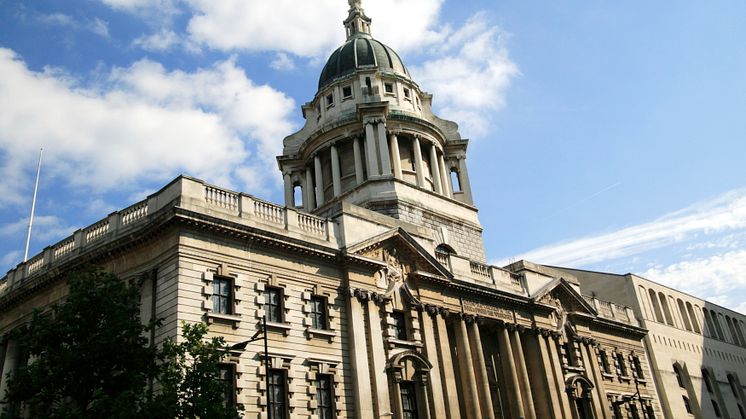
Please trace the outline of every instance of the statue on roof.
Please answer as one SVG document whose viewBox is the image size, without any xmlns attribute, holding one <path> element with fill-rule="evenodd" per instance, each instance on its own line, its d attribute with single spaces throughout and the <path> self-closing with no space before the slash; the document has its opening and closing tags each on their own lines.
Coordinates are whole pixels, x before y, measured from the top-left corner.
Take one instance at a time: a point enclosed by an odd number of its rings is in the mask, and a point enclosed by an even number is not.
<svg viewBox="0 0 746 419">
<path fill-rule="evenodd" d="M 348 0 L 348 2 L 351 8 L 361 8 L 362 6 L 361 7 L 362 0 Z"/>
</svg>

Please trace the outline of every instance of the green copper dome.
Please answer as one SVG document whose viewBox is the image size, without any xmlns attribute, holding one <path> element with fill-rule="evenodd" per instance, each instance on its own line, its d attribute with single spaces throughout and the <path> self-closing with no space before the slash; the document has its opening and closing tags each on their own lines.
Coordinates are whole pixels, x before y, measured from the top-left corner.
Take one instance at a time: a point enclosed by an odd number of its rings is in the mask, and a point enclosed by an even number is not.
<svg viewBox="0 0 746 419">
<path fill-rule="evenodd" d="M 370 69 L 376 68 L 410 78 L 409 73 L 398 54 L 391 48 L 368 36 L 359 35 L 352 38 L 332 53 L 321 73 L 318 89 L 321 90 L 336 79 L 352 73 L 357 70 Z"/>
</svg>

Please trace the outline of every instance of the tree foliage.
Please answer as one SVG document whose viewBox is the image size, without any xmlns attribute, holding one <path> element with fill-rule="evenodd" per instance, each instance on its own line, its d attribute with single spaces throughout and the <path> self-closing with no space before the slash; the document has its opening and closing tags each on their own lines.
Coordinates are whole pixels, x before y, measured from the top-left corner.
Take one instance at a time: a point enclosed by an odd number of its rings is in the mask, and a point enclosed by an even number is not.
<svg viewBox="0 0 746 419">
<path fill-rule="evenodd" d="M 184 342 L 176 344 L 171 338 L 160 348 L 151 346 L 145 336 L 157 324 L 144 325 L 139 321 L 139 289 L 102 270 L 90 268 L 68 276 L 69 294 L 64 302 L 54 305 L 48 311 L 35 310 L 31 322 L 26 326 L 16 330 L 14 336 L 27 363 L 19 366 L 10 381 L 6 400 L 11 408 L 4 413 L 3 418 L 25 416 L 51 418 L 124 418 L 141 417 L 164 418 L 231 418 L 236 416 L 235 408 L 223 405 L 224 383 L 216 379 L 218 363 L 227 353 L 222 337 L 204 341 L 207 325 L 184 325 Z"/>
</svg>

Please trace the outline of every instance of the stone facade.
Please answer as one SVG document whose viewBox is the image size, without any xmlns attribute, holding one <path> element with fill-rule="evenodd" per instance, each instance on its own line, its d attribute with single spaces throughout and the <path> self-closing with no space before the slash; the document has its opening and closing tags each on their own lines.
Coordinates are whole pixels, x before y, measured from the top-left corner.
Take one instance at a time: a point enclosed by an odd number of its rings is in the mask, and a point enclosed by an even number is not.
<svg viewBox="0 0 746 419">
<path fill-rule="evenodd" d="M 32 310 L 60 301 L 66 295 L 65 274 L 85 264 L 97 264 L 125 279 L 137 279 L 142 285 L 141 320 L 164 319 L 151 338 L 157 344 L 167 337 L 179 337 L 183 323 L 209 322 L 210 334 L 224 336 L 230 344 L 246 343 L 267 321 L 268 357 L 264 358 L 262 342 L 249 343 L 226 360 L 233 373 L 235 398 L 249 418 L 266 418 L 271 404 L 286 418 L 520 418 L 603 419 L 669 417 L 677 389 L 661 368 L 661 357 L 675 352 L 649 342 L 672 342 L 670 325 L 658 329 L 634 296 L 636 287 L 626 294 L 609 293 L 607 298 L 581 273 L 522 261 L 500 268 L 486 263 L 481 227 L 471 193 L 465 156 L 468 140 L 460 138 L 456 124 L 436 117 L 430 109 L 432 96 L 420 90 L 394 51 L 370 37 L 370 21 L 357 1 L 350 1 L 349 15 L 344 23 L 349 38 L 325 66 L 315 98 L 302 107 L 307 125 L 284 140 L 284 150 L 278 161 L 285 185 L 284 207 L 182 175 L 144 200 L 75 233 L 10 271 L 0 282 L 0 357 L 2 373 L 0 395 L 6 390 L 7 376 L 27 361 L 8 333 L 30 319 Z M 744 377 L 737 364 L 740 355 L 711 347 L 702 351 L 729 360 L 728 374 Z M 280 399 L 268 398 L 267 375 L 271 376 Z M 694 361 L 681 358 L 679 365 L 690 367 Z M 743 339 L 734 328 L 730 340 Z M 723 407 L 731 401 L 722 389 Z M 696 375 L 689 374 L 686 383 L 696 383 Z"/>
</svg>

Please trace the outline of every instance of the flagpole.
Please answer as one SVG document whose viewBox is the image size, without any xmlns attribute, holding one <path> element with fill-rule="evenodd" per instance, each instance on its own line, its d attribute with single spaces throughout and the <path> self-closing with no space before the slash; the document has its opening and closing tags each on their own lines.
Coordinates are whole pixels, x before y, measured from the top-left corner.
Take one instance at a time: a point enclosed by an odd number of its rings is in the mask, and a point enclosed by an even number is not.
<svg viewBox="0 0 746 419">
<path fill-rule="evenodd" d="M 40 174 L 40 170 L 41 162 L 42 158 L 43 148 L 40 149 L 39 157 L 37 167 L 36 177 L 33 196 L 32 201 L 31 212 L 29 220 L 25 249 L 24 258 L 24 262 L 28 261 L 28 257 L 31 235 L 36 201 Z"/>
</svg>

